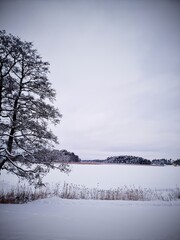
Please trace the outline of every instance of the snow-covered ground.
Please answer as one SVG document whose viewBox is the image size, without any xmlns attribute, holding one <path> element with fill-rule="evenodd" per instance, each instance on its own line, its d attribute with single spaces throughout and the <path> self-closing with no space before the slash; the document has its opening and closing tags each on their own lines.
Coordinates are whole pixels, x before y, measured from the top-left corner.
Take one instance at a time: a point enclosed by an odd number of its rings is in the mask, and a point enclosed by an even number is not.
<svg viewBox="0 0 180 240">
<path fill-rule="evenodd" d="M 16 205 L 14 204 L 0 204 L 0 240 L 90 240 L 180 240 L 180 201 L 140 201 L 82 200 L 70 200 L 54 197 L 23 204 Z M 58 183 L 63 184 L 64 182 L 106 189 L 124 186 L 132 186 L 144 188 L 159 189 L 173 189 L 180 186 L 180 168 L 172 166 L 159 167 L 149 166 L 117 165 L 71 165 L 72 170 L 69 176 L 53 170 L 46 176 L 44 180 L 49 183 L 49 187 Z M 0 177 L 0 186 L 7 189 L 12 185 L 20 184 L 14 176 L 9 175 L 2 173 Z"/>
<path fill-rule="evenodd" d="M 3 240 L 84 240 L 180 240 L 180 202 L 145 202 L 123 201 L 109 201 L 87 200 L 66 200 L 55 197 L 47 199 L 35 201 L 27 204 L 13 205 L 0 205 L 0 239 Z"/>
</svg>

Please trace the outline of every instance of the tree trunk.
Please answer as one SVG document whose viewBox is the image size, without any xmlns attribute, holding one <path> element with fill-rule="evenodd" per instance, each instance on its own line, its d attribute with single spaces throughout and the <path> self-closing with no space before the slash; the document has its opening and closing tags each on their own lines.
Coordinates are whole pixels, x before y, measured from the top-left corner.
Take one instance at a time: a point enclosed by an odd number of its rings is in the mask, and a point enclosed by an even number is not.
<svg viewBox="0 0 180 240">
<path fill-rule="evenodd" d="M 7 144 L 7 149 L 10 153 L 12 152 L 12 148 L 14 139 L 15 129 L 16 131 L 17 117 L 17 111 L 19 99 L 21 95 L 22 87 L 22 79 L 24 78 L 22 78 L 20 83 L 20 87 L 18 95 L 16 98 L 15 103 L 14 101 L 13 112 L 13 116 L 12 120 L 13 120 L 12 126 L 10 130 L 9 136 Z"/>
<path fill-rule="evenodd" d="M 3 79 L 4 78 L 0 77 L 0 114 L 1 116 L 2 108 L 2 98 L 3 84 Z"/>
<path fill-rule="evenodd" d="M 1 162 L 0 163 L 0 170 L 1 170 L 6 161 L 5 159 Z"/>
</svg>

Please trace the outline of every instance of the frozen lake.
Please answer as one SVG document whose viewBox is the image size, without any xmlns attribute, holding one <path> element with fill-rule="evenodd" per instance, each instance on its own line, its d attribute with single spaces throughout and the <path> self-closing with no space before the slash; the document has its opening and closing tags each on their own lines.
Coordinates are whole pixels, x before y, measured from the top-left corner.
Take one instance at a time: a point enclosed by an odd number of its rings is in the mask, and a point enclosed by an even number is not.
<svg viewBox="0 0 180 240">
<path fill-rule="evenodd" d="M 180 167 L 168 166 L 161 167 L 159 166 L 128 165 L 98 165 L 76 164 L 70 164 L 71 171 L 69 175 L 62 173 L 57 170 L 51 170 L 48 174 L 43 181 L 51 185 L 56 183 L 63 184 L 64 182 L 71 183 L 79 185 L 83 185 L 87 187 L 96 187 L 105 189 L 114 188 L 125 186 L 131 186 L 155 189 L 153 188 L 162 189 L 166 189 L 180 187 Z M 6 188 L 11 185 L 17 185 L 18 181 L 17 177 L 6 173 L 2 171 L 0 178 L 0 183 Z"/>
<path fill-rule="evenodd" d="M 69 175 L 62 174 L 56 170 L 52 170 L 45 178 L 44 180 L 50 183 L 53 182 L 66 182 L 80 185 L 84 185 L 87 187 L 97 187 L 105 189 L 114 188 L 124 186 L 131 186 L 149 188 L 155 188 L 162 189 L 180 187 L 180 167 L 169 166 L 161 167 L 157 166 L 125 165 L 90 165 L 72 164 L 71 167 L 71 171 Z"/>
</svg>

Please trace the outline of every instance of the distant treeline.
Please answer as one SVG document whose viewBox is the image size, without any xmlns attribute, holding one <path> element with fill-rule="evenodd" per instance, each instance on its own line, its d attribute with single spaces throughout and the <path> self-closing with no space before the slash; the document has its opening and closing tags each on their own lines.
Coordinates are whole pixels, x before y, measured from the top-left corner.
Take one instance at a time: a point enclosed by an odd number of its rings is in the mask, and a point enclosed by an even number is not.
<svg viewBox="0 0 180 240">
<path fill-rule="evenodd" d="M 147 159 L 141 157 L 125 155 L 108 157 L 107 159 L 103 160 L 96 159 L 94 160 L 81 160 L 78 155 L 75 154 L 66 150 L 56 150 L 58 149 L 53 150 L 43 149 L 43 150 L 35 152 L 34 155 L 35 162 L 41 163 L 42 162 L 54 162 L 75 163 L 95 163 L 101 164 L 99 163 L 110 164 L 130 164 L 151 165 L 156 165 L 160 166 L 169 165 L 176 165 L 174 166 L 180 165 L 180 159 L 178 159 L 174 161 L 170 159 L 155 159 L 151 161 Z"/>
<path fill-rule="evenodd" d="M 160 166 L 169 165 L 180 165 L 180 159 L 178 159 L 175 161 L 174 161 L 170 159 L 155 159 L 151 161 L 147 159 L 140 157 L 124 155 L 122 156 L 118 156 L 108 157 L 107 159 L 103 160 L 85 160 L 82 162 L 91 163 L 103 163 L 120 164 L 133 164 L 150 165 L 156 165 Z"/>
<path fill-rule="evenodd" d="M 70 152 L 66 150 L 51 150 L 43 149 L 43 150 L 35 152 L 34 156 L 37 163 L 38 162 L 49 162 L 47 161 L 54 162 L 61 162 L 66 163 L 75 162 L 79 162 L 82 160 L 79 157 L 72 152 Z"/>
</svg>

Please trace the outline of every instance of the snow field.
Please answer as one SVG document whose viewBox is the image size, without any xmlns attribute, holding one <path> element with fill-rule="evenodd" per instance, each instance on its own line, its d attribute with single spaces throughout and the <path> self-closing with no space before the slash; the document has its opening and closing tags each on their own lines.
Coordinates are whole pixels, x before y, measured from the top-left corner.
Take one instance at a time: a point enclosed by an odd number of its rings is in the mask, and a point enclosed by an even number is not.
<svg viewBox="0 0 180 240">
<path fill-rule="evenodd" d="M 159 166 L 123 165 L 89 165 L 73 164 L 70 165 L 71 171 L 68 175 L 59 171 L 56 169 L 50 171 L 44 178 L 44 182 L 48 184 L 49 186 L 58 184 L 63 185 L 64 182 L 71 184 L 82 185 L 86 187 L 91 188 L 97 187 L 103 189 L 117 188 L 124 186 L 132 186 L 144 188 L 159 189 L 166 189 L 171 188 L 180 187 L 180 167 L 168 166 L 161 167 Z M 0 178 L 0 186 L 4 186 L 6 189 L 10 186 L 15 186 L 20 183 L 17 177 L 11 174 L 7 174 L 6 172 L 2 171 Z M 25 182 L 21 182 L 21 184 L 28 184 Z"/>
<path fill-rule="evenodd" d="M 78 185 L 82 185 L 86 187 L 91 188 L 97 187 L 102 189 L 119 188 L 117 187 L 128 186 L 126 187 L 132 186 L 144 188 L 159 189 L 166 189 L 171 188 L 180 187 L 180 167 L 168 166 L 163 167 L 157 166 L 128 165 L 90 165 L 72 164 L 71 167 L 71 171 L 69 175 L 60 173 L 56 170 L 51 170 L 49 174 L 44 178 L 44 181 L 49 183 L 61 183 L 65 182 L 70 184 L 71 183 Z"/>
<path fill-rule="evenodd" d="M 180 222 L 180 202 L 149 202 L 115 201 L 80 200 L 67 200 L 55 197 L 36 201 L 26 204 L 14 205 L 0 205 L 0 223 L 1 239 L 4 240 L 60 240 L 141 240 L 179 240 L 180 232 L 179 224 Z"/>
</svg>

